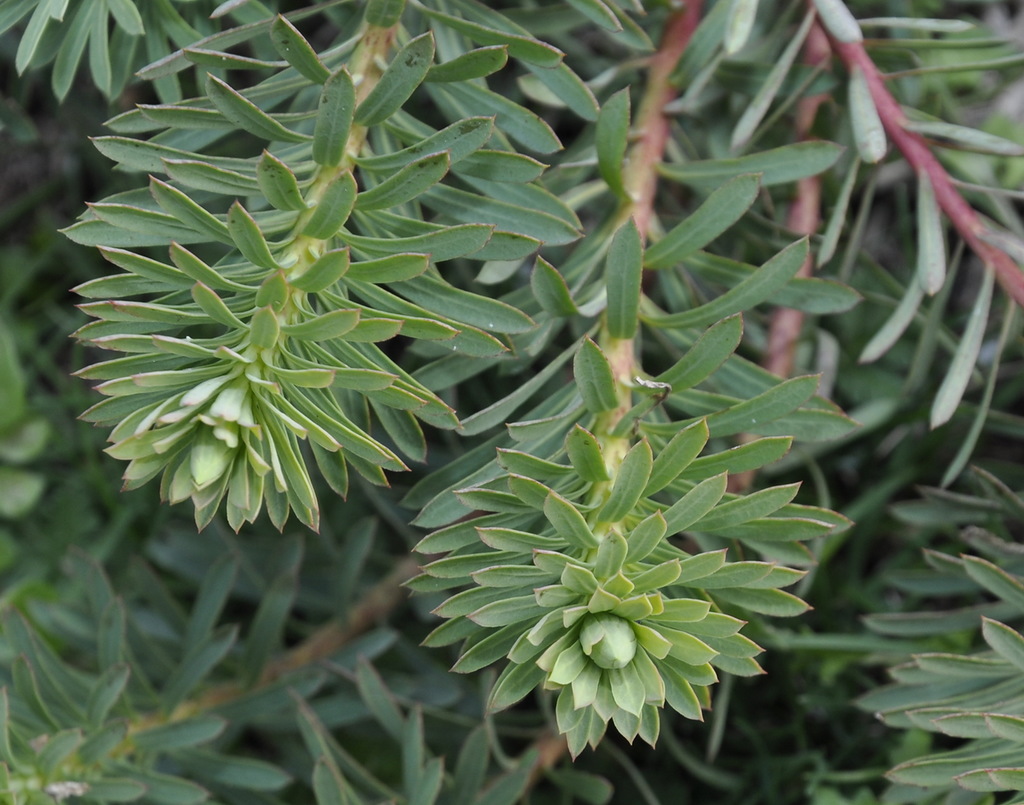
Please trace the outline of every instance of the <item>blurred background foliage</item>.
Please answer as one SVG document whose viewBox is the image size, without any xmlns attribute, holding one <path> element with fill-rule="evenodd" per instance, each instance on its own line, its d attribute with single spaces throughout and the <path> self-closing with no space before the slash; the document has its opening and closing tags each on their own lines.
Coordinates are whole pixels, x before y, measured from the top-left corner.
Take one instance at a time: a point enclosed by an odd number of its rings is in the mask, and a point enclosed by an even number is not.
<svg viewBox="0 0 1024 805">
<path fill-rule="evenodd" d="M 978 262 L 949 231 L 948 281 L 912 311 L 871 363 L 860 360 L 914 282 L 920 230 L 915 175 L 897 155 L 867 167 L 857 162 L 843 70 L 797 66 L 755 140 L 757 151 L 794 141 L 793 105 L 799 93 L 829 95 L 811 133 L 849 147 L 823 178 L 823 234 L 837 208 L 842 232 L 820 275 L 846 284 L 864 299 L 849 312 L 809 317 L 795 353 L 795 374 L 822 373 L 820 392 L 861 424 L 840 438 L 799 444 L 787 457 L 759 473 L 757 484 L 803 482 L 802 502 L 833 508 L 853 521 L 852 527 L 815 543 L 815 563 L 794 590 L 813 607 L 798 619 L 757 622 L 747 634 L 766 649 L 763 677 L 725 677 L 704 724 L 666 715 L 657 750 L 611 738 L 570 764 L 557 750 L 551 700 L 539 694 L 496 718 L 482 715 L 493 672 L 464 676 L 446 672 L 456 655 L 419 646 L 436 622 L 434 593 L 411 598 L 394 587 L 414 574 L 410 551 L 423 535 L 400 502 L 425 469 L 393 478 L 389 490 L 360 483 L 347 501 L 324 492 L 319 534 L 292 522 L 280 536 L 263 521 L 236 535 L 219 519 L 197 536 L 188 506 L 163 506 L 153 485 L 121 495 L 119 463 L 103 454 L 104 434 L 77 418 L 95 395 L 70 374 L 94 359 L 68 335 L 84 323 L 69 288 L 107 273 L 102 257 L 60 235 L 89 201 L 133 188 L 137 178 L 113 169 L 87 139 L 107 133 L 103 121 L 140 103 L 169 102 L 197 91 L 191 71 L 145 83 L 131 73 L 194 37 L 301 8 L 302 3 L 92 0 L 69 4 L 69 15 L 108 12 L 88 41 L 67 43 L 52 24 L 31 55 L 24 44 L 39 10 L 60 2 L 0 1 L 0 89 L 0 594 L 8 623 L 0 652 L 7 686 L 30 687 L 15 658 L 37 650 L 45 686 L 101 677 L 128 657 L 151 678 L 135 692 L 135 707 L 167 710 L 191 702 L 189 735 L 151 737 L 153 751 L 170 746 L 158 780 L 123 766 L 102 802 L 140 797 L 131 780 L 163 792 L 162 802 L 198 801 L 201 793 L 173 780 L 202 780 L 216 802 L 307 802 L 323 802 L 427 801 L 445 757 L 444 802 L 621 802 L 864 805 L 881 801 L 967 804 L 1024 801 L 993 793 L 980 767 L 1020 766 L 1022 731 L 994 728 L 986 712 L 1024 717 L 1024 663 L 998 640 L 1021 626 L 1024 381 L 1020 312 L 997 292 L 960 400 L 948 421 L 933 429 L 929 420 L 983 280 Z M 1024 12 L 1012 1 L 850 0 L 856 18 L 912 17 L 976 23 L 972 30 L 921 34 L 912 28 L 881 31 L 869 51 L 905 104 L 927 115 L 1024 144 Z M 677 66 L 671 153 L 679 163 L 727 156 L 734 127 L 802 16 L 802 4 L 762 1 L 752 37 L 742 51 Z M 567 62 L 606 100 L 612 67 L 648 32 L 655 41 L 671 4 L 650 3 L 646 18 L 625 2 L 621 18 L 638 21 L 616 40 L 594 33 L 564 35 L 569 16 L 605 3 L 490 3 L 567 53 Z M 1019 154 L 935 148 L 970 203 L 1021 243 L 1024 161 Z M 586 126 L 526 75 L 498 80 L 499 91 L 541 111 L 566 146 L 547 187 L 571 198 L 575 160 L 589 160 Z M 784 192 L 745 218 L 728 256 L 758 265 L 792 237 L 782 228 Z M 739 354 L 756 364 L 765 360 L 770 316 L 750 311 Z M 496 375 L 461 392 L 466 411 L 480 410 L 521 381 Z M 456 437 L 433 431 L 429 470 L 455 463 L 468 448 Z M 348 10 L 324 3 L 322 29 L 308 34 L 318 50 L 330 45 Z M 327 660 L 305 667 L 302 652 L 335 622 L 337 646 Z M 120 612 L 129 624 L 117 649 L 96 647 L 98 625 Z M 646 343 L 649 364 L 668 366 L 682 347 L 666 337 Z M 209 650 L 205 672 L 186 680 L 176 661 Z M 685 192 L 664 195 L 666 216 L 693 209 Z M 77 721 L 54 710 L 50 729 L 73 729 Z M 245 639 L 217 653 L 232 623 Z M 228 596 L 216 601 L 209 579 L 219 573 Z M 15 624 L 22 618 L 34 629 L 34 650 Z M 63 799 L 59 789 L 24 803 Z M 600 216 L 582 206 L 584 229 Z M 710 19 L 730 2 L 706 3 Z M 927 765 L 956 751 L 962 761 Z"/>
</svg>

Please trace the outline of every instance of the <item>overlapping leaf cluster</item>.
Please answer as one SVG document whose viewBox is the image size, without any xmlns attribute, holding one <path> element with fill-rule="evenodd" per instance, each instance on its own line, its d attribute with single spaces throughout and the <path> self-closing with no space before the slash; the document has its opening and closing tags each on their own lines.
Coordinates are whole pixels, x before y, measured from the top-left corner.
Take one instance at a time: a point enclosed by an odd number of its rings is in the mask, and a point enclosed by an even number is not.
<svg viewBox="0 0 1024 805">
<path fill-rule="evenodd" d="M 84 284 L 77 292 L 96 300 L 81 307 L 98 321 L 79 330 L 79 339 L 128 355 L 82 371 L 110 398 L 88 411 L 88 420 L 113 427 L 111 454 L 130 461 L 125 485 L 132 488 L 162 474 L 162 494 L 173 502 L 193 498 L 198 524 L 207 524 L 226 498 L 229 522 L 236 528 L 258 515 L 264 503 L 279 528 L 293 509 L 305 524 L 316 527 L 319 509 L 307 466 L 314 461 L 336 493 L 346 495 L 349 465 L 376 483 L 385 483 L 383 470 L 405 469 L 400 455 L 369 433 L 371 413 L 405 456 L 422 459 L 426 446 L 418 421 L 448 429 L 458 424 L 450 408 L 377 346 L 398 334 L 441 343 L 438 350 L 492 356 L 507 349 L 499 335 L 529 328 L 530 318 L 501 302 L 447 284 L 437 265 L 469 253 L 478 259 L 519 260 L 544 242 L 562 243 L 576 237 L 576 216 L 552 197 L 526 183 L 512 198 L 542 201 L 543 212 L 499 200 L 490 188 L 531 182 L 543 165 L 512 150 L 493 117 L 461 116 L 464 109 L 450 90 L 437 90 L 438 103 L 456 122 L 436 130 L 401 109 L 420 84 L 484 76 L 505 64 L 507 47 L 491 46 L 435 67 L 433 32 L 407 37 L 394 9 L 372 3 L 355 36 L 319 56 L 287 19 L 245 28 L 230 39 L 268 37 L 289 67 L 261 64 L 274 74 L 241 92 L 210 72 L 204 96 L 175 104 L 143 106 L 111 122 L 118 133 L 160 132 L 144 140 L 119 135 L 98 140 L 99 149 L 128 169 L 151 172 L 150 186 L 99 202 L 67 233 L 79 243 L 96 244 L 123 273 Z M 208 153 L 210 144 L 241 130 L 267 146 L 261 155 L 223 157 Z M 541 120 L 530 116 L 518 137 L 549 151 L 559 142 Z M 472 82 L 466 96 L 478 113 L 505 101 Z M 199 63 L 253 68 L 250 61 L 205 49 Z M 191 51 L 163 63 L 166 74 L 186 66 Z M 170 262 L 140 253 L 153 246 L 169 246 Z M 538 45 L 522 58 L 550 59 L 550 49 Z"/>
<path fill-rule="evenodd" d="M 990 801 L 991 792 L 1007 792 L 999 802 L 1018 803 L 1024 800 L 1024 771 L 1021 767 L 1021 751 L 1024 738 L 1024 638 L 1019 630 L 1024 611 L 1024 580 L 1018 544 L 1007 530 L 1020 522 L 1024 501 L 998 479 L 983 470 L 975 470 L 983 494 L 975 496 L 956 496 L 934 490 L 929 507 L 959 520 L 976 523 L 964 527 L 963 534 L 977 553 L 954 557 L 938 551 L 929 552 L 927 577 L 918 574 L 914 586 L 935 595 L 971 596 L 963 608 L 874 616 L 868 624 L 884 634 L 905 637 L 946 637 L 953 631 L 964 631 L 978 650 L 919 653 L 890 671 L 893 682 L 866 695 L 859 703 L 895 728 L 914 728 L 965 740 L 956 748 L 922 753 L 898 765 L 887 774 L 893 784 L 888 798 L 894 801 L 931 801 L 944 794 L 966 802 Z"/>
</svg>

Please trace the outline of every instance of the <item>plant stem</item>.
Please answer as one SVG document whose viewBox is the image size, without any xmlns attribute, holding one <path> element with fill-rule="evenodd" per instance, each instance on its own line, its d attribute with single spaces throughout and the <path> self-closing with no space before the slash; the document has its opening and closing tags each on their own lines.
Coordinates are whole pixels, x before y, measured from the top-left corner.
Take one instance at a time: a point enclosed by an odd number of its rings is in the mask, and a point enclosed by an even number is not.
<svg viewBox="0 0 1024 805">
<path fill-rule="evenodd" d="M 1009 255 L 984 240 L 982 236 L 988 228 L 977 213 L 958 192 L 950 176 L 921 135 L 906 128 L 907 119 L 902 109 L 885 84 L 885 80 L 861 42 L 840 42 L 832 37 L 832 47 L 849 71 L 856 67 L 862 71 L 885 131 L 910 165 L 919 173 L 925 174 L 931 182 L 938 204 L 964 240 L 985 265 L 991 269 L 1000 285 L 1020 306 L 1024 307 L 1024 274 Z"/>
</svg>

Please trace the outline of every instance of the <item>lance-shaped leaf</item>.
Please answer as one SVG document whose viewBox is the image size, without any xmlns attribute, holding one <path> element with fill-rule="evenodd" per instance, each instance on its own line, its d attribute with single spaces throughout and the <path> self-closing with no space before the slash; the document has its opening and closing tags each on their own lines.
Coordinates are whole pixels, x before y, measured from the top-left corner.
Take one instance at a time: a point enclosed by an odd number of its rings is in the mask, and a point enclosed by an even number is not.
<svg viewBox="0 0 1024 805">
<path fill-rule="evenodd" d="M 259 226 L 250 214 L 236 201 L 229 209 L 227 217 L 227 228 L 231 238 L 243 256 L 257 266 L 277 271 L 280 267 L 271 253 L 266 240 Z"/>
<path fill-rule="evenodd" d="M 509 54 L 513 57 L 540 67 L 555 67 L 563 60 L 563 54 L 558 49 L 540 40 L 515 34 L 459 17 L 428 9 L 423 9 L 429 16 L 443 23 L 445 27 L 463 34 L 476 43 L 483 45 L 507 45 Z"/>
<path fill-rule="evenodd" d="M 640 235 L 634 221 L 631 217 L 614 235 L 606 259 L 605 275 L 607 291 L 606 323 L 609 335 L 613 338 L 626 339 L 633 338 L 637 330 L 643 266 L 643 247 Z"/>
<path fill-rule="evenodd" d="M 231 239 L 225 224 L 194 201 L 185 193 L 151 176 L 150 183 L 150 192 L 161 207 L 191 229 L 214 241 L 230 243 Z"/>
<path fill-rule="evenodd" d="M 700 207 L 658 241 L 647 249 L 644 258 L 645 267 L 653 269 L 667 268 L 680 262 L 694 252 L 704 247 L 724 232 L 743 216 L 756 199 L 760 185 L 760 177 L 756 174 L 745 174 L 732 179 L 714 191 Z"/>
<path fill-rule="evenodd" d="M 617 385 L 607 358 L 598 345 L 588 337 L 582 342 L 573 362 L 574 374 L 579 391 L 588 409 L 595 413 L 612 410 L 618 405 Z"/>
<path fill-rule="evenodd" d="M 349 217 L 357 198 L 357 186 L 351 171 L 344 171 L 326 189 L 318 201 L 303 229 L 303 235 L 325 241 L 337 234 Z"/>
<path fill-rule="evenodd" d="M 947 422 L 956 411 L 965 392 L 982 347 L 994 286 L 994 271 L 986 267 L 982 276 L 982 280 L 963 334 L 954 354 L 946 375 L 933 402 L 930 418 L 930 427 L 935 428 Z"/>
<path fill-rule="evenodd" d="M 595 130 L 595 140 L 598 162 L 598 170 L 602 178 L 613 192 L 621 198 L 627 197 L 623 179 L 623 165 L 628 144 L 630 121 L 630 98 L 628 88 L 619 91 L 606 101 L 600 111 Z"/>
<path fill-rule="evenodd" d="M 342 67 L 327 80 L 322 89 L 313 136 L 313 160 L 322 166 L 337 166 L 344 157 L 355 110 L 355 91 L 352 79 L 346 68 Z"/>
<path fill-rule="evenodd" d="M 598 547 L 598 541 L 593 534 L 584 517 L 573 504 L 555 492 L 551 492 L 545 501 L 543 509 L 545 516 L 561 537 L 577 548 L 589 549 Z"/>
<path fill-rule="evenodd" d="M 443 178 L 450 166 L 450 159 L 447 151 L 427 156 L 405 166 L 395 174 L 374 187 L 360 193 L 356 202 L 357 208 L 361 210 L 382 209 L 399 205 L 418 197 Z"/>
<path fill-rule="evenodd" d="M 669 535 L 686 529 L 703 517 L 716 505 L 726 492 L 727 478 L 725 472 L 705 479 L 690 490 L 670 507 L 662 512 L 666 522 Z"/>
<path fill-rule="evenodd" d="M 259 187 L 271 205 L 280 210 L 306 210 L 306 203 L 298 184 L 296 176 L 286 164 L 265 150 L 257 165 L 256 173 Z"/>
<path fill-rule="evenodd" d="M 645 439 L 640 441 L 629 450 L 616 471 L 611 491 L 608 498 L 596 516 L 597 522 L 618 522 L 630 514 L 642 496 L 650 478 L 653 464 L 653 454 L 649 443 Z"/>
<path fill-rule="evenodd" d="M 574 469 L 583 480 L 591 482 L 602 482 L 610 479 L 604 460 L 600 444 L 591 433 L 577 424 L 565 439 L 565 448 Z"/>
<path fill-rule="evenodd" d="M 702 419 L 677 432 L 658 453 L 654 460 L 649 479 L 644 494 L 650 496 L 670 485 L 689 465 L 703 449 L 710 435 L 706 419 Z"/>
<path fill-rule="evenodd" d="M 718 187 L 723 181 L 743 174 L 760 173 L 763 187 L 796 181 L 825 171 L 838 160 L 844 149 L 834 143 L 819 141 L 809 141 L 780 147 L 741 157 L 662 165 L 659 169 L 664 176 L 679 182 L 701 188 Z"/>
<path fill-rule="evenodd" d="M 324 253 L 303 273 L 290 279 L 290 283 L 296 288 L 309 293 L 316 293 L 328 289 L 345 275 L 350 264 L 350 256 L 349 247 L 333 250 Z"/>
<path fill-rule="evenodd" d="M 693 387 L 707 378 L 733 353 L 739 344 L 743 330 L 743 323 L 741 315 L 735 314 L 718 322 L 709 328 L 675 365 L 657 377 L 657 381 L 669 384 L 677 392 Z"/>
<path fill-rule="evenodd" d="M 563 317 L 572 316 L 577 313 L 577 308 L 565 280 L 558 271 L 542 257 L 538 257 L 533 270 L 530 283 L 535 297 L 545 312 L 555 316 Z"/>
<path fill-rule="evenodd" d="M 727 20 L 723 45 L 726 55 L 732 55 L 740 52 L 747 43 L 755 21 L 759 4 L 757 0 L 733 0 Z"/>
<path fill-rule="evenodd" d="M 314 83 L 322 84 L 329 79 L 330 72 L 323 64 L 310 44 L 287 18 L 278 14 L 270 28 L 270 37 L 276 51 L 299 73 Z"/>
<path fill-rule="evenodd" d="M 842 0 L 814 0 L 814 4 L 821 18 L 822 22 L 830 34 L 842 43 L 854 43 L 861 42 L 863 38 L 859 24 Z"/>
<path fill-rule="evenodd" d="M 463 53 L 448 61 L 433 65 L 429 70 L 425 80 L 431 82 L 458 82 L 485 77 L 503 68 L 508 60 L 508 45 L 494 45 L 471 50 Z"/>
<path fill-rule="evenodd" d="M 237 316 L 231 312 L 222 299 L 211 289 L 202 283 L 196 283 L 191 290 L 193 298 L 203 311 L 212 319 L 230 328 L 242 329 L 246 327 Z"/>
<path fill-rule="evenodd" d="M 302 142 L 310 139 L 308 135 L 300 134 L 287 128 L 223 81 L 209 74 L 206 83 L 207 94 L 220 112 L 237 127 L 269 141 Z"/>
<path fill-rule="evenodd" d="M 861 159 L 872 164 L 879 162 L 884 158 L 887 148 L 887 142 L 885 132 L 863 71 L 860 67 L 855 65 L 851 70 L 848 91 L 849 108 L 855 143 Z"/>
<path fill-rule="evenodd" d="M 917 281 L 928 295 L 933 295 L 940 290 L 945 281 L 946 271 L 946 259 L 945 240 L 942 227 L 939 207 L 931 181 L 927 173 L 921 170 L 918 174 L 917 215 L 916 213 L 918 236 L 917 243 L 918 249 L 916 267 L 916 275 Z"/>
<path fill-rule="evenodd" d="M 651 318 L 651 324 L 660 327 L 681 327 L 706 326 L 734 313 L 740 312 L 764 301 L 792 279 L 806 258 L 809 244 L 805 238 L 787 247 L 761 266 L 760 270 L 712 301 L 688 311 Z"/>
<path fill-rule="evenodd" d="M 401 108 L 425 77 L 433 61 L 434 51 L 434 42 L 432 33 L 426 33 L 412 40 L 396 54 L 389 65 L 367 97 L 360 103 L 355 115 L 356 122 L 364 126 L 371 126 L 381 123 Z"/>
<path fill-rule="evenodd" d="M 908 284 L 903 297 L 895 310 L 863 349 L 858 359 L 859 363 L 869 363 L 875 360 L 885 353 L 901 336 L 915 316 L 925 295 L 924 289 L 920 283 L 914 282 Z"/>
</svg>

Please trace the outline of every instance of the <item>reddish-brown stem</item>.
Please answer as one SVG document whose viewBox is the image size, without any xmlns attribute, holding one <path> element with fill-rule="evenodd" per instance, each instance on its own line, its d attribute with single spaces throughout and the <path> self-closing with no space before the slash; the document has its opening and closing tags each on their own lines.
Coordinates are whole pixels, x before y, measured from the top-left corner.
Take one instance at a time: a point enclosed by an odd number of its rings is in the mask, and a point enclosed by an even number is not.
<svg viewBox="0 0 1024 805">
<path fill-rule="evenodd" d="M 650 59 L 647 85 L 636 116 L 639 138 L 631 152 L 628 167 L 627 187 L 632 200 L 631 212 L 640 234 L 645 240 L 649 231 L 658 179 L 657 167 L 662 162 L 670 130 L 669 119 L 663 114 L 664 106 L 676 97 L 676 89 L 668 82 L 671 74 L 686 48 L 700 20 L 702 0 L 690 0 L 683 9 L 674 13 L 668 18 L 658 50 Z"/>
<path fill-rule="evenodd" d="M 931 183 L 939 206 L 964 240 L 986 266 L 990 267 L 1000 285 L 1020 306 L 1024 307 L 1024 273 L 1007 254 L 983 240 L 981 235 L 988 229 L 977 213 L 958 192 L 949 174 L 935 156 L 922 136 L 905 128 L 907 119 L 902 109 L 885 84 L 885 80 L 861 42 L 839 42 L 833 39 L 833 48 L 850 72 L 855 66 L 862 71 L 885 131 L 910 165 L 919 173 L 927 176 Z"/>
<path fill-rule="evenodd" d="M 781 377 L 792 375 L 796 347 L 804 322 L 804 312 L 789 308 L 779 308 L 773 314 L 769 331 L 768 345 L 764 363 L 766 369 Z M 787 227 L 798 234 L 810 235 L 817 231 L 821 221 L 820 208 L 821 184 L 820 174 L 799 180 L 797 184 L 797 193 L 787 215 Z M 819 108 L 828 96 L 822 93 L 804 98 L 797 104 L 796 119 L 797 140 L 808 140 Z M 826 62 L 831 55 L 828 39 L 819 23 L 814 22 L 804 45 L 804 60 L 807 65 L 816 66 Z M 798 276 L 807 277 L 812 273 L 813 259 L 810 253 L 798 271 Z"/>
</svg>

